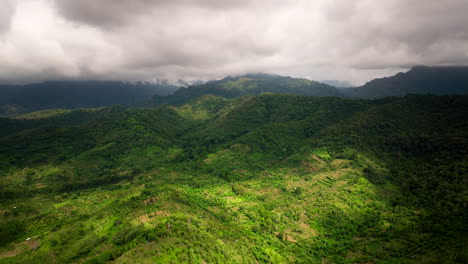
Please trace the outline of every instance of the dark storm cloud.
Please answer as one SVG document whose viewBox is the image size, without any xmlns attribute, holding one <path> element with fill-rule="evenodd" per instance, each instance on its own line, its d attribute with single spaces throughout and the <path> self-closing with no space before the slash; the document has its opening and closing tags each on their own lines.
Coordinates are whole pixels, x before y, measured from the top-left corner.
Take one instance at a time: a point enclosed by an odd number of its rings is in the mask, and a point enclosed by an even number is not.
<svg viewBox="0 0 468 264">
<path fill-rule="evenodd" d="M 137 80 L 172 79 L 207 79 L 251 72 L 268 72 L 321 79 L 343 79 L 361 83 L 371 78 L 389 74 L 416 65 L 468 65 L 468 16 L 464 15 L 468 7 L 468 0 L 390 0 L 386 1 L 364 0 L 353 1 L 345 0 L 230 0 L 226 1 L 214 0 L 98 0 L 8 0 L 9 5 L 0 11 L 0 68 L 0 79 L 12 81 L 38 80 L 52 78 L 85 78 Z"/>
</svg>

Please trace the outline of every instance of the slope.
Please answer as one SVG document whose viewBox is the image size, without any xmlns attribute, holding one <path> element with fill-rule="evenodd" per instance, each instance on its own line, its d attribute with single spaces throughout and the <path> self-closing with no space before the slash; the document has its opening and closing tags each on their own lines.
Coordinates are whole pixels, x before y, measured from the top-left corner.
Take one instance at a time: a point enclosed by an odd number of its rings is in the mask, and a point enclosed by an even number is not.
<svg viewBox="0 0 468 264">
<path fill-rule="evenodd" d="M 418 66 L 405 73 L 399 73 L 392 77 L 373 80 L 360 87 L 354 88 L 348 88 L 340 89 L 341 93 L 348 97 L 355 98 L 381 98 L 391 96 L 403 96 L 407 94 L 433 94 L 438 95 L 461 94 L 468 94 L 468 67 L 438 67 Z"/>
<path fill-rule="evenodd" d="M 196 86 L 190 86 L 186 88 L 182 88 L 172 95 L 166 96 L 153 96 L 153 104 L 182 104 L 203 95 L 210 94 L 221 96 L 227 98 L 233 98 L 248 95 L 255 95 L 268 92 L 275 93 L 292 94 L 314 96 L 335 96 L 337 93 L 335 88 L 321 83 L 304 79 L 300 79 L 275 75 L 261 74 L 252 74 L 248 75 L 235 77 L 227 77 L 221 80 L 209 82 L 205 84 Z"/>
<path fill-rule="evenodd" d="M 51 127 L 65 126 L 78 125 L 107 115 L 112 113 L 124 111 L 126 108 L 122 106 L 110 106 L 112 107 L 93 108 L 77 109 L 73 110 L 63 109 L 54 109 L 31 112 L 14 118 L 0 118 L 0 128 L 1 126 L 0 137 L 1 137 L 16 133 L 24 130 Z"/>
<path fill-rule="evenodd" d="M 230 99 L 213 96 L 198 98 L 185 105 L 126 109 L 74 127 L 42 128 L 20 132 L 0 139 L 1 183 L 0 258 L 3 263 L 155 263 L 415 263 L 462 263 L 466 258 L 466 204 L 467 132 L 468 96 L 411 96 L 370 101 L 268 94 Z"/>
</svg>

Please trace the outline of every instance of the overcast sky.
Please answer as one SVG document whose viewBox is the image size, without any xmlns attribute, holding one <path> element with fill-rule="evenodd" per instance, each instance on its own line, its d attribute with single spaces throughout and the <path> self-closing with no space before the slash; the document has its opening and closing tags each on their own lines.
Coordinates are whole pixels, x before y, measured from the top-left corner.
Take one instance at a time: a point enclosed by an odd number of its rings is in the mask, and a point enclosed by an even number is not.
<svg viewBox="0 0 468 264">
<path fill-rule="evenodd" d="M 259 72 L 282 74 L 319 80 L 334 79 L 350 81 L 355 84 L 361 84 L 373 78 L 390 75 L 414 65 L 468 65 L 468 0 L 234 0 L 0 0 L 0 82 L 32 82 L 50 79 L 85 79 L 152 80 L 161 79 L 208 80 L 230 75 Z"/>
</svg>

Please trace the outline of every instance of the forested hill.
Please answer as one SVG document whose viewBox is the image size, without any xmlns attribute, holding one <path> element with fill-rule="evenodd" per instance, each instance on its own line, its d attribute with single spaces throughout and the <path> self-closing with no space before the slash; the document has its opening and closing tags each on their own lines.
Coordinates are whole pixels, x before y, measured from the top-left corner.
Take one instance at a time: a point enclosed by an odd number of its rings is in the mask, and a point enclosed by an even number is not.
<svg viewBox="0 0 468 264">
<path fill-rule="evenodd" d="M 180 88 L 167 84 L 132 83 L 105 81 L 53 81 L 20 86 L 10 85 L 0 85 L 0 117 L 17 116 L 21 114 L 40 110 L 55 109 L 91 108 L 119 104 L 127 105 L 136 104 L 154 105 L 167 104 L 184 104 L 195 98 L 209 94 L 230 98 L 267 93 L 274 93 L 322 97 L 331 96 L 354 98 L 382 98 L 392 96 L 403 96 L 407 94 L 434 94 L 438 95 L 451 94 L 468 94 L 468 67 L 426 67 L 420 66 L 412 68 L 408 73 L 400 73 L 392 77 L 373 80 L 363 86 L 354 88 L 338 88 L 319 82 L 304 79 L 265 74 L 252 74 L 234 77 L 227 77 L 221 80 Z"/>
<path fill-rule="evenodd" d="M 0 116 L 11 116 L 39 110 L 50 109 L 67 109 L 97 107 L 119 104 L 133 104 L 150 99 L 154 94 L 167 95 L 172 93 L 178 88 L 172 85 L 164 84 L 133 83 L 110 81 L 50 81 L 35 84 L 19 85 L 0 85 Z"/>
<path fill-rule="evenodd" d="M 152 105 L 166 104 L 182 104 L 203 95 L 210 94 L 221 96 L 225 98 L 231 98 L 249 95 L 255 95 L 268 92 L 275 93 L 325 97 L 326 96 L 333 96 L 365 99 L 380 98 L 396 96 L 403 96 L 409 94 L 433 94 L 437 95 L 454 94 L 468 94 L 468 67 L 434 67 L 418 66 L 405 73 L 400 73 L 394 76 L 373 80 L 360 87 L 350 88 L 338 88 L 322 83 L 305 79 L 294 78 L 275 75 L 261 74 L 254 74 L 235 77 L 228 77 L 218 81 L 212 81 L 202 85 L 198 85 L 182 88 L 173 94 L 168 96 L 154 96 L 152 100 Z"/>
<path fill-rule="evenodd" d="M 403 96 L 407 94 L 433 94 L 437 95 L 452 94 L 468 94 L 468 67 L 464 66 L 444 67 L 438 67 L 418 66 L 405 73 L 399 73 L 395 76 L 373 80 L 360 87 L 354 88 L 348 88 L 340 89 L 340 92 L 349 97 L 356 98 L 381 98 L 391 96 Z"/>
<path fill-rule="evenodd" d="M 336 88 L 322 83 L 305 79 L 301 79 L 267 74 L 251 74 L 234 77 L 227 77 L 221 80 L 216 81 L 212 81 L 202 85 L 190 86 L 185 88 L 181 88 L 172 95 L 166 96 L 153 96 L 153 104 L 157 105 L 166 103 L 171 104 L 182 104 L 203 95 L 210 94 L 221 96 L 225 98 L 233 98 L 248 95 L 255 95 L 268 92 L 275 93 L 314 96 L 338 96 Z"/>
<path fill-rule="evenodd" d="M 21 121 L 22 127 L 0 137 L 0 263 L 336 263 L 465 263 L 467 258 L 468 186 L 468 95 L 443 96 L 420 95 L 374 100 L 353 100 L 334 97 L 317 97 L 276 94 L 263 94 L 229 99 L 209 94 L 192 100 L 185 104 L 150 107 L 125 107 L 70 111 L 65 113 L 39 113 L 42 119 L 0 119 L 0 122 Z"/>
</svg>

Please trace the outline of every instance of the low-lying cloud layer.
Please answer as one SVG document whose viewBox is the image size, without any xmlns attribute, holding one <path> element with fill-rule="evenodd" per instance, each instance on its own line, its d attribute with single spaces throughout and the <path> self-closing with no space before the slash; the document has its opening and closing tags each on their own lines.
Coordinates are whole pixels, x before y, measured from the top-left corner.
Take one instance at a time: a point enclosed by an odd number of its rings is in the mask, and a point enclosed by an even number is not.
<svg viewBox="0 0 468 264">
<path fill-rule="evenodd" d="M 390 0 L 386 1 L 364 0 L 351 1 L 347 0 L 224 0 L 99 0 L 3 0 L 0 16 L 0 82 L 29 82 L 50 79 L 113 79 L 128 80 L 183 79 L 187 80 L 208 79 L 251 72 L 268 72 L 318 79 L 340 79 L 360 83 L 378 76 L 387 75 L 414 65 L 468 65 L 468 17 L 465 13 L 468 8 L 468 0 Z"/>
</svg>

